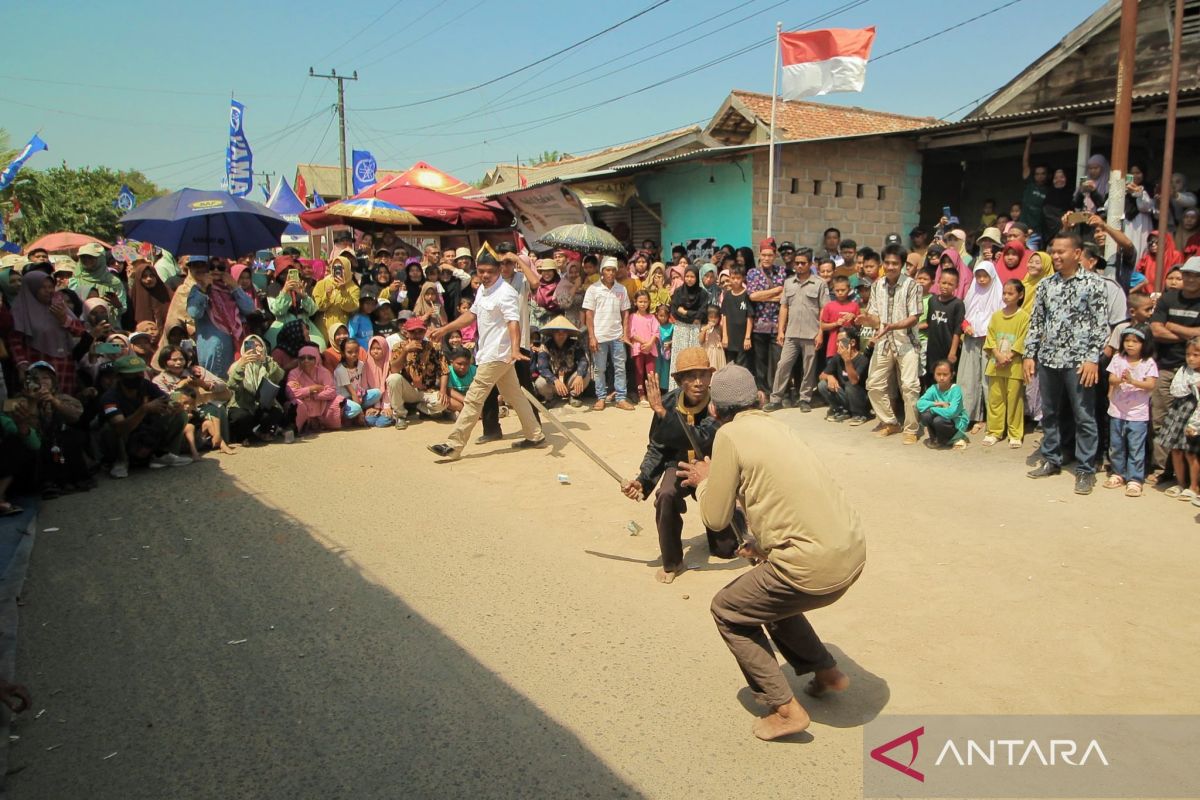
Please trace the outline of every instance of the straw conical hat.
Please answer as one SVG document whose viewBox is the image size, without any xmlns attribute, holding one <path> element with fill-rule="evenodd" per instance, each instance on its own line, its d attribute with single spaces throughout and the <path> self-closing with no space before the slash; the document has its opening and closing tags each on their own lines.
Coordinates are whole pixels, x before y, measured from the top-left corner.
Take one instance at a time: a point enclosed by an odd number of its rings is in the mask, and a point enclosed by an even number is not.
<svg viewBox="0 0 1200 800">
<path fill-rule="evenodd" d="M 558 315 L 541 327 L 540 331 L 544 333 L 551 333 L 557 331 L 565 331 L 572 334 L 578 335 L 580 331 L 572 322 L 563 315 Z"/>
</svg>

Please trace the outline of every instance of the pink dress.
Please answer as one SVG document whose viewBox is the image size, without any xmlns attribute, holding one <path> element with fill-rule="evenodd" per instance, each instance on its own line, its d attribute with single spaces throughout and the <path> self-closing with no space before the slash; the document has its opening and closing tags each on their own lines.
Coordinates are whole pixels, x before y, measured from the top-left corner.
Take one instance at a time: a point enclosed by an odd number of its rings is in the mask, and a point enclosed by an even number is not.
<svg viewBox="0 0 1200 800">
<path fill-rule="evenodd" d="M 340 429 L 342 422 L 342 413 L 341 406 L 344 399 L 337 393 L 332 376 L 323 366 L 315 365 L 315 377 L 309 377 L 300 366 L 290 372 L 287 388 L 288 395 L 297 405 L 296 424 L 297 430 L 302 432 L 310 421 L 316 420 L 319 427 L 328 430 Z M 315 385 L 320 385 L 322 390 L 315 395 L 310 394 L 310 388 Z"/>
<path fill-rule="evenodd" d="M 660 328 L 657 318 L 651 314 L 634 313 L 630 316 L 629 329 L 631 337 L 647 340 L 654 340 L 660 335 Z M 659 355 L 656 342 L 646 349 L 634 339 L 631 349 L 631 356 L 635 357 L 644 353 L 655 356 Z"/>
</svg>

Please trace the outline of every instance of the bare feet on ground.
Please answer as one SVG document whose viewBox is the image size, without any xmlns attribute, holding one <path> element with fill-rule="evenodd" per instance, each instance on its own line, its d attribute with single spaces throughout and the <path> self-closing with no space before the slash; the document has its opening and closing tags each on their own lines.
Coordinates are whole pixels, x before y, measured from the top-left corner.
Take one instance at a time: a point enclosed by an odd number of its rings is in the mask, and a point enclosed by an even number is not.
<svg viewBox="0 0 1200 800">
<path fill-rule="evenodd" d="M 655 579 L 659 582 L 665 584 L 670 584 L 680 575 L 684 573 L 687 569 L 686 565 L 682 565 L 674 571 L 669 572 L 661 567 L 655 572 Z"/>
<path fill-rule="evenodd" d="M 236 454 L 236 446 L 223 443 L 220 448 L 222 453 L 229 455 Z"/>
<path fill-rule="evenodd" d="M 755 721 L 752 729 L 755 736 L 762 740 L 769 741 L 802 732 L 810 725 L 810 719 L 807 713 L 794 697 L 785 704 L 776 708 L 772 713 Z"/>
<path fill-rule="evenodd" d="M 819 697 L 829 692 L 841 692 L 848 688 L 850 682 L 848 676 L 835 667 L 823 670 L 819 670 L 814 674 L 814 678 L 805 686 L 805 693 L 813 697 Z"/>
</svg>

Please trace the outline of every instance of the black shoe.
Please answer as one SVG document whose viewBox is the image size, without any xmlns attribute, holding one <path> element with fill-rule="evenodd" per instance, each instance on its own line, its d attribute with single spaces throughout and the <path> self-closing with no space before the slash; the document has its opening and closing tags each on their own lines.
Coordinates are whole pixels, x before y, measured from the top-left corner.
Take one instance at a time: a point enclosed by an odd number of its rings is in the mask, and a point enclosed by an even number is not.
<svg viewBox="0 0 1200 800">
<path fill-rule="evenodd" d="M 541 440 L 535 440 L 523 439 L 513 443 L 512 446 L 515 449 L 532 449 L 544 447 L 548 443 L 544 437 Z"/>
<path fill-rule="evenodd" d="M 1053 464 L 1045 460 L 1041 465 L 1027 473 L 1027 477 L 1034 478 L 1042 478 L 1057 475 L 1061 473 L 1061 467 Z"/>
<path fill-rule="evenodd" d="M 1087 495 L 1092 493 L 1096 480 L 1095 474 L 1090 472 L 1079 472 L 1076 476 L 1074 491 L 1075 494 L 1083 495 Z"/>
<path fill-rule="evenodd" d="M 840 411 L 834 414 L 834 421 L 840 423 L 845 421 L 851 419 L 850 413 L 846 411 Z"/>
<path fill-rule="evenodd" d="M 496 433 L 484 434 L 477 438 L 475 443 L 480 445 L 502 440 L 503 434 L 499 432 Z"/>
<path fill-rule="evenodd" d="M 782 409 L 783 407 L 780 403 L 770 402 L 764 406 L 763 410 L 768 413 L 777 411 Z"/>
<path fill-rule="evenodd" d="M 447 444 L 442 443 L 442 444 L 429 445 L 428 449 L 439 457 L 446 458 L 454 457 L 457 454 L 454 448 Z"/>
<path fill-rule="evenodd" d="M 810 413 L 812 409 L 811 403 L 807 401 L 800 401 L 798 405 L 799 410 L 803 413 Z"/>
</svg>

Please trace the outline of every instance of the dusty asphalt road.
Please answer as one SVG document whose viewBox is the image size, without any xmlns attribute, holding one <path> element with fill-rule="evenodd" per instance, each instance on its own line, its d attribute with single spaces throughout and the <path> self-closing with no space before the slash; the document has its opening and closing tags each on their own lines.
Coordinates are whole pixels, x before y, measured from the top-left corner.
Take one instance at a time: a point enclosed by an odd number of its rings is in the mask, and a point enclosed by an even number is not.
<svg viewBox="0 0 1200 800">
<path fill-rule="evenodd" d="M 861 795 L 861 724 L 879 713 L 1197 713 L 1200 703 L 1194 684 L 1200 628 L 1195 581 L 1200 529 L 1188 507 L 1152 493 L 1136 501 L 1099 489 L 1090 499 L 1073 496 L 1069 477 L 1035 483 L 1023 477 L 1024 449 L 935 453 L 785 410 L 778 417 L 798 426 L 856 500 L 868 529 L 869 553 L 865 575 L 840 603 L 811 617 L 855 683 L 847 695 L 821 702 L 803 699 L 815 721 L 804 741 L 767 744 L 753 740 L 741 675 L 713 628 L 707 603 L 745 564 L 709 561 L 694 512 L 689 515 L 689 562 L 698 567 L 667 588 L 656 584 L 652 506 L 622 499 L 613 481 L 555 435 L 552 450 L 520 454 L 504 443 L 472 448 L 457 465 L 435 465 L 423 446 L 444 436 L 442 425 L 334 434 L 114 483 L 46 506 L 37 544 L 25 593 L 18 671 L 44 715 L 15 722 L 9 789 L 16 800 L 85 798 L 706 797 L 852 797 Z M 592 446 L 631 475 L 639 462 L 650 411 L 562 414 Z M 645 529 L 630 537 L 630 519 Z"/>
</svg>

